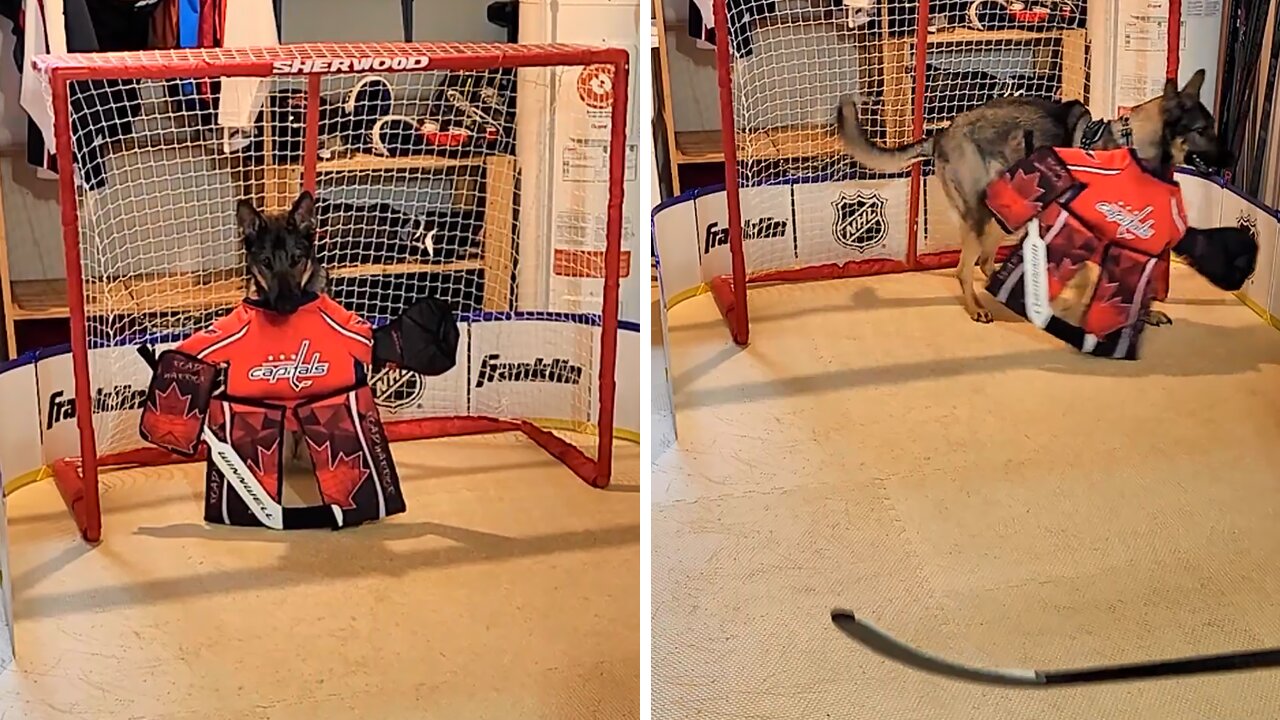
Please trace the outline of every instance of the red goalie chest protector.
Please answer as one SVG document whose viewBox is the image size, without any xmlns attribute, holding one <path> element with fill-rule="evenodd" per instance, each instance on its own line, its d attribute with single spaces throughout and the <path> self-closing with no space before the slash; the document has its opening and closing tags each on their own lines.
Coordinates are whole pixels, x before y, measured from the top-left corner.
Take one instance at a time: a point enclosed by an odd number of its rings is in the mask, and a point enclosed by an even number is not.
<svg viewBox="0 0 1280 720">
<path fill-rule="evenodd" d="M 1085 352 L 1105 357 L 1136 359 L 1139 339 L 1151 302 L 1167 297 L 1170 250 L 1187 232 L 1187 220 L 1178 184 L 1148 173 L 1130 149 L 1090 151 L 1080 149 L 1042 148 L 1014 165 L 987 187 L 987 204 L 1006 232 L 1017 232 L 1036 218 L 1044 247 L 1043 279 L 1053 315 L 1043 329 Z M 1027 318 L 1024 284 L 1028 273 L 1037 272 L 1019 247 L 988 281 L 987 291 L 1011 309 Z"/>
<path fill-rule="evenodd" d="M 210 399 L 204 423 L 217 440 L 230 446 L 269 496 L 282 505 L 286 434 L 299 432 L 312 462 L 323 505 L 306 508 L 285 508 L 285 527 L 305 527 L 328 526 L 345 527 L 403 512 L 405 506 L 385 433 L 364 372 L 372 360 L 372 327 L 322 294 L 291 315 L 275 314 L 246 300 L 212 326 L 176 346 L 174 356 L 226 367 L 225 392 Z M 194 452 L 201 429 L 184 426 L 180 419 L 191 416 L 185 397 L 176 411 L 158 407 L 176 395 L 157 372 L 142 423 L 143 437 L 163 447 Z M 212 460 L 207 465 L 205 521 L 215 523 L 258 526 L 262 525 Z M 177 427 L 169 437 L 157 436 Z"/>
</svg>

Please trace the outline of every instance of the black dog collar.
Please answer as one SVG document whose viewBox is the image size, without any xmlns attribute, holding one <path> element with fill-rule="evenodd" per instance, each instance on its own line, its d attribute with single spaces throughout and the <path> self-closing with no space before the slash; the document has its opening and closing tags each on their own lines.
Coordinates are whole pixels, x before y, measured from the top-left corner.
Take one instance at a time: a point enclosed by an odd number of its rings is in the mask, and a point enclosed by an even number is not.
<svg viewBox="0 0 1280 720">
<path fill-rule="evenodd" d="M 1129 116 L 1123 116 L 1113 121 L 1102 119 L 1092 120 L 1083 129 L 1080 141 L 1080 148 L 1090 150 L 1101 144 L 1109 129 L 1115 125 L 1118 132 L 1115 137 L 1119 145 L 1123 147 L 1133 147 L 1133 134 Z"/>
</svg>

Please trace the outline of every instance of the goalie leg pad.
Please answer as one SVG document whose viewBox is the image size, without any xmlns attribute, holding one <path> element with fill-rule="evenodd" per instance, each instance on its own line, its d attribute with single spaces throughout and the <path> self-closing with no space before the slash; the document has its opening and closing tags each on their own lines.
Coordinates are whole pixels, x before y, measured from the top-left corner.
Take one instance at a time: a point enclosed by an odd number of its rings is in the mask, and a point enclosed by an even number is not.
<svg viewBox="0 0 1280 720">
<path fill-rule="evenodd" d="M 404 512 L 405 504 L 388 441 L 370 387 L 363 386 L 341 394 L 297 405 L 295 411 L 310 453 L 323 502 L 335 510 L 339 527 L 353 526 Z"/>
<path fill-rule="evenodd" d="M 195 456 L 198 449 L 202 430 L 207 418 L 211 399 L 217 388 L 219 373 L 218 367 L 193 356 L 173 350 L 166 350 L 159 355 L 148 389 L 139 427 L 142 439 L 165 450 L 187 457 Z"/>
<path fill-rule="evenodd" d="M 256 482 L 273 502 L 280 503 L 283 497 L 282 474 L 282 441 L 284 430 L 284 408 L 268 408 L 230 400 L 214 399 L 208 419 L 210 431 L 217 440 L 230 446 L 252 476 L 251 481 Z M 211 458 L 207 464 L 205 502 L 205 521 L 212 523 L 256 527 L 262 526 L 242 496 Z"/>
</svg>

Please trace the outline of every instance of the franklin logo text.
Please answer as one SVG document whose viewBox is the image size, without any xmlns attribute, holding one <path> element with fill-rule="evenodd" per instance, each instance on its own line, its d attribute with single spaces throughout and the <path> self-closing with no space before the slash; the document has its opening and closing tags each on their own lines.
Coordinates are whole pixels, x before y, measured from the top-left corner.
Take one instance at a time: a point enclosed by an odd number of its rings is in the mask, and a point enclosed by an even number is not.
<svg viewBox="0 0 1280 720">
<path fill-rule="evenodd" d="M 512 382 L 534 382 L 573 385 L 579 384 L 585 372 L 585 368 L 564 358 L 550 359 L 539 357 L 530 362 L 522 361 L 502 361 L 499 354 L 490 354 L 482 357 L 474 387 L 479 388 L 491 383 Z"/>
<path fill-rule="evenodd" d="M 126 385 L 107 388 L 97 388 L 93 396 L 93 413 L 98 414 L 136 410 L 141 410 L 146 402 L 147 388 L 138 388 Z M 69 396 L 60 390 L 50 394 L 47 408 L 45 430 L 50 430 L 58 423 L 76 418 L 77 414 L 77 406 L 74 396 Z"/>
<path fill-rule="evenodd" d="M 784 240 L 788 233 L 788 224 L 786 220 L 770 217 L 743 220 L 743 241 L 762 239 Z M 729 229 L 713 222 L 707 227 L 705 232 L 703 253 L 707 254 L 713 249 L 729 245 Z"/>
</svg>

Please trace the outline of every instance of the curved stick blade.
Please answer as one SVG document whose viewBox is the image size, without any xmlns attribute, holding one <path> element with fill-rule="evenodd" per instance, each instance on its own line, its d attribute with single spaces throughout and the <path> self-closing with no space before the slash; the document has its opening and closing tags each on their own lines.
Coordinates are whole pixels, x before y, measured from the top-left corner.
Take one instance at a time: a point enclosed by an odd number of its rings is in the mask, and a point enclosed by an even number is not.
<svg viewBox="0 0 1280 720">
<path fill-rule="evenodd" d="M 960 664 L 917 649 L 898 640 L 866 620 L 858 617 L 850 610 L 836 609 L 831 612 L 832 623 L 844 633 L 877 654 L 921 671 L 961 680 L 989 685 L 1012 686 L 1045 686 L 1047 679 L 1037 670 L 985 668 Z"/>
</svg>

